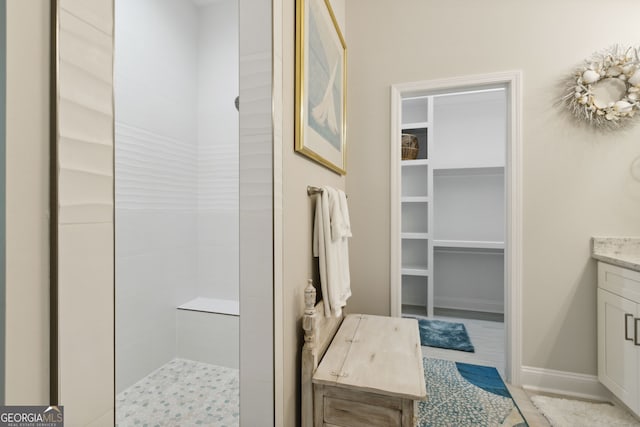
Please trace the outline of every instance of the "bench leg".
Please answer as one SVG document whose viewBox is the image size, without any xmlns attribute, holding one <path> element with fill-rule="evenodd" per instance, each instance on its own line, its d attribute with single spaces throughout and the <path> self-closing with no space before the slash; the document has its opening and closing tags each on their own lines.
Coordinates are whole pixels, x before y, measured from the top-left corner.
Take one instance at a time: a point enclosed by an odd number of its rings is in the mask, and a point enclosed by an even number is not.
<svg viewBox="0 0 640 427">
<path fill-rule="evenodd" d="M 325 387 L 322 385 L 314 384 L 314 403 L 313 407 L 314 411 L 314 424 L 313 422 L 314 427 L 323 427 L 324 423 L 324 393 Z"/>
<path fill-rule="evenodd" d="M 401 423 L 402 427 L 415 427 L 416 423 L 417 415 L 417 401 L 407 399 L 403 399 L 402 404 L 402 418 Z"/>
</svg>

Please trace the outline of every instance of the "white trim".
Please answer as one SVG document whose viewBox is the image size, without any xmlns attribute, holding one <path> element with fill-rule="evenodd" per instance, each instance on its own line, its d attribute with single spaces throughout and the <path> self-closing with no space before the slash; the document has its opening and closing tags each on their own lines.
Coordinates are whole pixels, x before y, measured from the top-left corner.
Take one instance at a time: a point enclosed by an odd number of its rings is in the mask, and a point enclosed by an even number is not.
<svg viewBox="0 0 640 427">
<path fill-rule="evenodd" d="M 396 147 L 400 147 L 402 130 L 401 119 L 401 114 L 402 98 L 400 90 L 394 84 L 391 88 L 391 133 L 390 138 L 391 142 L 390 147 L 390 312 L 392 317 L 400 317 L 402 313 L 401 287 L 401 242 L 400 238 L 401 234 L 401 185 L 400 174 L 401 170 L 400 161 L 400 150 Z"/>
<path fill-rule="evenodd" d="M 401 283 L 400 268 L 401 262 L 400 239 L 400 207 L 399 152 L 401 128 L 401 104 L 403 97 L 419 96 L 463 88 L 503 85 L 507 86 L 509 133 L 505 173 L 507 201 L 506 214 L 505 285 L 506 363 L 507 381 L 516 386 L 521 384 L 522 344 L 522 217 L 522 75 L 520 70 L 469 76 L 461 76 L 443 79 L 397 84 L 391 87 L 390 184 L 390 248 L 391 252 L 390 279 L 390 309 L 392 317 L 401 315 Z"/>
<path fill-rule="evenodd" d="M 521 372 L 522 387 L 528 390 L 593 400 L 604 401 L 612 401 L 613 397 L 609 390 L 599 382 L 597 376 L 539 368 L 527 366 L 523 366 Z"/>
<path fill-rule="evenodd" d="M 522 155 L 522 75 L 520 71 L 506 73 L 504 77 L 508 80 L 509 141 L 507 145 L 506 180 L 507 207 L 506 218 L 507 222 L 505 260 L 505 277 L 507 285 L 505 291 L 505 326 L 508 344 L 506 362 L 509 381 L 516 386 L 521 383 L 520 375 L 522 363 L 522 249 L 523 196 L 522 175 L 523 168 Z"/>
</svg>

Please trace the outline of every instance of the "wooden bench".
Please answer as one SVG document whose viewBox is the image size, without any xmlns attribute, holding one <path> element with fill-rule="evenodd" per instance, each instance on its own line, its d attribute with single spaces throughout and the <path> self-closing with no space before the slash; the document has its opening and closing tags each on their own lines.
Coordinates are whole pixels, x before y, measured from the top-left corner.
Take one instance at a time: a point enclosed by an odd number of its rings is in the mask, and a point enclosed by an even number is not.
<svg viewBox="0 0 640 427">
<path fill-rule="evenodd" d="M 417 320 L 355 314 L 339 318 L 325 318 L 322 300 L 315 305 L 315 289 L 310 282 L 305 291 L 305 314 L 303 320 L 305 339 L 302 355 L 302 427 L 357 427 L 368 427 L 415 426 L 417 401 L 427 398 Z"/>
</svg>

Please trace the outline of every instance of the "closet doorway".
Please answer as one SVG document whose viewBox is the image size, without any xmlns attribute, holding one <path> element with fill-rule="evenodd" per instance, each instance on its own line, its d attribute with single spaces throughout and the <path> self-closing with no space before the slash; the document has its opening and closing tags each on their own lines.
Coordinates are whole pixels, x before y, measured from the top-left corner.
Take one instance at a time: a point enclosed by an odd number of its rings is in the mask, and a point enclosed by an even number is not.
<svg viewBox="0 0 640 427">
<path fill-rule="evenodd" d="M 494 365 L 513 384 L 519 384 L 520 358 L 520 256 L 521 252 L 520 165 L 519 72 L 392 85 L 391 185 L 391 315 L 430 318 L 465 323 L 477 350 L 472 357 L 457 351 L 452 356 L 461 360 Z M 447 353 L 429 348 L 424 351 L 430 357 L 447 358 Z"/>
</svg>

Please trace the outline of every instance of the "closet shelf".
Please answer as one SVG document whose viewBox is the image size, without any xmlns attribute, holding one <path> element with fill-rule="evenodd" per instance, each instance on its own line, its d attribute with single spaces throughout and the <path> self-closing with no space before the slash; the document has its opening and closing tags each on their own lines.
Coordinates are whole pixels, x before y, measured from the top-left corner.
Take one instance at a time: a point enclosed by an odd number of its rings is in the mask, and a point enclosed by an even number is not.
<svg viewBox="0 0 640 427">
<path fill-rule="evenodd" d="M 493 175 L 504 174 L 504 166 L 462 166 L 460 167 L 434 167 L 433 169 L 434 175 L 438 176 L 449 175 Z"/>
<path fill-rule="evenodd" d="M 401 198 L 401 202 L 404 203 L 423 203 L 430 202 L 430 197 L 426 196 L 402 196 Z"/>
<path fill-rule="evenodd" d="M 417 159 L 413 160 L 402 160 L 400 164 L 404 167 L 409 166 L 425 166 L 429 165 L 429 159 Z"/>
<path fill-rule="evenodd" d="M 419 276 L 428 277 L 429 275 L 429 271 L 427 268 L 421 267 L 405 267 L 403 266 L 401 270 L 401 274 L 407 276 Z"/>
<path fill-rule="evenodd" d="M 481 249 L 504 249 L 505 245 L 503 241 L 477 241 L 455 240 L 434 240 L 433 245 L 435 247 L 458 248 Z"/>
<path fill-rule="evenodd" d="M 425 121 L 427 122 L 419 122 L 405 123 L 401 125 L 402 131 L 406 130 L 419 129 L 427 128 L 431 126 L 431 122 Z"/>
<path fill-rule="evenodd" d="M 404 239 L 422 239 L 427 240 L 431 237 L 429 233 L 419 232 L 402 232 L 401 234 L 401 238 Z"/>
</svg>

